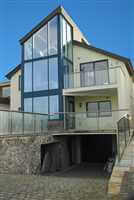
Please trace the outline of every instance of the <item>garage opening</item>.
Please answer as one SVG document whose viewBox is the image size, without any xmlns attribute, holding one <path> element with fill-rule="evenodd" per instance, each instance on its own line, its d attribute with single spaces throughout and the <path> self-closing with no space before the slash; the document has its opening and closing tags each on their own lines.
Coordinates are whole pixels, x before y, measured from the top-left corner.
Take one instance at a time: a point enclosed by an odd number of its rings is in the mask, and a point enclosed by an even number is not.
<svg viewBox="0 0 134 200">
<path fill-rule="evenodd" d="M 93 163 L 106 163 L 109 157 L 115 157 L 115 156 L 117 152 L 116 138 L 115 135 L 89 135 L 87 136 L 82 136 L 81 139 L 81 160 L 82 162 Z"/>
<path fill-rule="evenodd" d="M 116 135 L 101 135 L 103 134 L 99 135 L 98 134 L 96 135 L 84 135 L 70 136 L 68 141 L 68 145 L 70 161 L 71 165 L 75 164 L 86 163 L 98 163 L 105 164 L 108 159 L 108 158 L 113 157 L 115 158 L 117 153 L 117 142 Z"/>
</svg>

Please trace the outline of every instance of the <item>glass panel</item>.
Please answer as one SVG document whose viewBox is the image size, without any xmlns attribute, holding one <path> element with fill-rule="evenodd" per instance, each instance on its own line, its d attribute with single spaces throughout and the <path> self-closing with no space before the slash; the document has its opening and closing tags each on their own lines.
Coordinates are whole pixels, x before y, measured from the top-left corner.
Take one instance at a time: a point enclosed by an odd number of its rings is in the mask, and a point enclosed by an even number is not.
<svg viewBox="0 0 134 200">
<path fill-rule="evenodd" d="M 13 134 L 17 133 L 18 134 L 22 134 L 23 132 L 23 122 L 22 124 L 23 120 L 23 113 L 16 112 L 12 112 L 12 134 L 15 133 Z"/>
<path fill-rule="evenodd" d="M 50 21 L 48 23 L 48 32 L 49 46 L 49 55 L 57 54 L 58 50 L 57 52 L 57 16 L 55 17 Z"/>
<path fill-rule="evenodd" d="M 48 97 L 35 97 L 33 100 L 33 112 L 37 113 L 41 113 L 48 114 Z"/>
<path fill-rule="evenodd" d="M 108 66 L 107 65 L 107 61 L 97 61 L 99 62 L 95 62 L 95 71 L 100 70 L 107 70 Z"/>
<path fill-rule="evenodd" d="M 63 54 L 66 58 L 67 56 L 67 27 L 66 22 L 62 17 L 62 46 L 63 50 L 62 48 Z"/>
<path fill-rule="evenodd" d="M 32 98 L 25 98 L 24 101 L 24 111 L 27 112 L 32 112 Z"/>
<path fill-rule="evenodd" d="M 111 102 L 109 101 L 105 102 L 99 102 L 99 106 L 100 116 L 111 116 L 112 112 L 111 114 Z"/>
<path fill-rule="evenodd" d="M 87 113 L 88 111 L 87 116 L 88 117 L 97 117 L 98 109 L 98 103 L 96 102 L 94 103 L 87 103 Z"/>
<path fill-rule="evenodd" d="M 52 89 L 57 89 L 58 87 L 58 59 L 56 58 L 51 58 L 53 59 L 49 59 L 49 88 Z"/>
<path fill-rule="evenodd" d="M 88 86 L 96 84 L 95 83 L 95 79 L 94 72 L 93 63 L 85 63 L 87 64 L 82 64 L 80 68 L 82 72 L 81 73 L 81 87 L 85 87 Z"/>
<path fill-rule="evenodd" d="M 38 58 L 40 57 L 47 56 L 47 40 L 48 42 L 47 37 L 47 25 L 45 26 L 36 33 L 33 35 L 33 58 Z"/>
<path fill-rule="evenodd" d="M 108 72 L 108 68 L 107 61 L 98 61 L 100 62 L 96 62 L 95 65 L 95 73 L 96 81 L 96 85 L 109 84 Z"/>
<path fill-rule="evenodd" d="M 10 95 L 10 87 L 3 87 L 2 90 L 2 96 L 5 97 L 9 97 Z"/>
<path fill-rule="evenodd" d="M 29 40 L 24 43 L 24 60 L 27 60 L 32 59 L 32 36 Z"/>
<path fill-rule="evenodd" d="M 72 33 L 70 25 L 67 24 L 67 49 L 68 53 L 67 51 L 68 57 L 68 59 L 72 61 Z"/>
<path fill-rule="evenodd" d="M 49 102 L 50 100 L 49 104 L 50 102 L 50 113 L 51 117 L 49 118 L 54 119 L 58 119 L 59 117 L 59 113 L 58 115 L 59 109 L 59 98 L 56 94 L 55 96 L 50 96 Z"/>
<path fill-rule="evenodd" d="M 41 61 L 37 61 L 33 62 L 33 89 L 34 91 L 47 90 L 48 88 L 48 60 L 39 60 Z"/>
<path fill-rule="evenodd" d="M 34 124 L 35 126 L 34 121 L 34 114 L 26 113 L 24 113 L 24 134 L 32 134 L 33 136 L 34 132 Z"/>
<path fill-rule="evenodd" d="M 26 63 L 24 66 L 24 92 L 28 92 L 32 91 L 32 63 L 30 62 L 31 63 Z"/>
</svg>

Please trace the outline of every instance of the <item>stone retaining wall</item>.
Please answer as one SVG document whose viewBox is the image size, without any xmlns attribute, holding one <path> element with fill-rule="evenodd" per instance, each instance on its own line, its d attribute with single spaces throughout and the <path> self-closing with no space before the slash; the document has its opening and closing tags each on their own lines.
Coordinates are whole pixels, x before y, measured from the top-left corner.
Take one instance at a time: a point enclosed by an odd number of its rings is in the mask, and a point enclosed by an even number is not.
<svg viewBox="0 0 134 200">
<path fill-rule="evenodd" d="M 7 136 L 3 137 L 0 137 L 0 172 L 1 174 L 5 173 L 16 174 L 35 174 L 39 172 L 41 164 L 41 144 L 47 144 L 56 142 L 54 138 L 51 136 Z"/>
<path fill-rule="evenodd" d="M 54 172 L 58 170 L 62 170 L 68 168 L 70 164 L 69 159 L 69 149 L 67 141 L 67 139 L 61 137 L 57 139 L 59 140 L 55 139 L 52 135 L 49 135 L 45 136 L 1 136 L 0 139 L 0 174 L 38 174 L 48 172 Z M 41 149 L 41 146 L 44 146 L 43 151 L 42 153 Z M 50 155 L 52 156 L 46 156 L 46 153 Z"/>
</svg>

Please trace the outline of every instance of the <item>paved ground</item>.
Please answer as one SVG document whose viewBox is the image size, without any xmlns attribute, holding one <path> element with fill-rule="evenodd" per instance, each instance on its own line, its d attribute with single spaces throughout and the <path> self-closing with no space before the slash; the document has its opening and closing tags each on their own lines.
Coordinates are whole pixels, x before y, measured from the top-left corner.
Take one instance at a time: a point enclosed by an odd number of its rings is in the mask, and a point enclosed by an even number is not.
<svg viewBox="0 0 134 200">
<path fill-rule="evenodd" d="M 0 175 L 0 199 L 5 200 L 64 200 L 101 200 L 106 200 L 108 199 L 106 195 L 107 185 L 107 178 L 104 177 L 103 168 L 102 166 L 94 166 L 85 165 L 74 168 L 69 171 L 59 174 L 59 173 L 52 176 L 30 176 L 16 175 L 18 176 L 12 175 Z"/>
</svg>

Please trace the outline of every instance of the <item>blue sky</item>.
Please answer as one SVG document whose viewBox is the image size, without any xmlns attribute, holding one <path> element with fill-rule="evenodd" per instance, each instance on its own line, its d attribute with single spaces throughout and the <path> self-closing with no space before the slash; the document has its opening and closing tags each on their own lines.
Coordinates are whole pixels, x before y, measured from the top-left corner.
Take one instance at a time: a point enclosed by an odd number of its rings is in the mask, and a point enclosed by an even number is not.
<svg viewBox="0 0 134 200">
<path fill-rule="evenodd" d="M 79 27 L 91 44 L 95 46 L 127 57 L 134 61 L 134 26 L 133 22 L 134 16 L 134 1 L 132 0 L 73 0 L 19 0 L 0 0 L 0 80 L 3 79 L 5 74 L 12 68 L 16 66 L 21 60 L 21 51 L 20 47 L 19 40 L 36 25 L 55 8 L 60 5 L 63 5 L 66 10 L 70 15 Z"/>
</svg>

